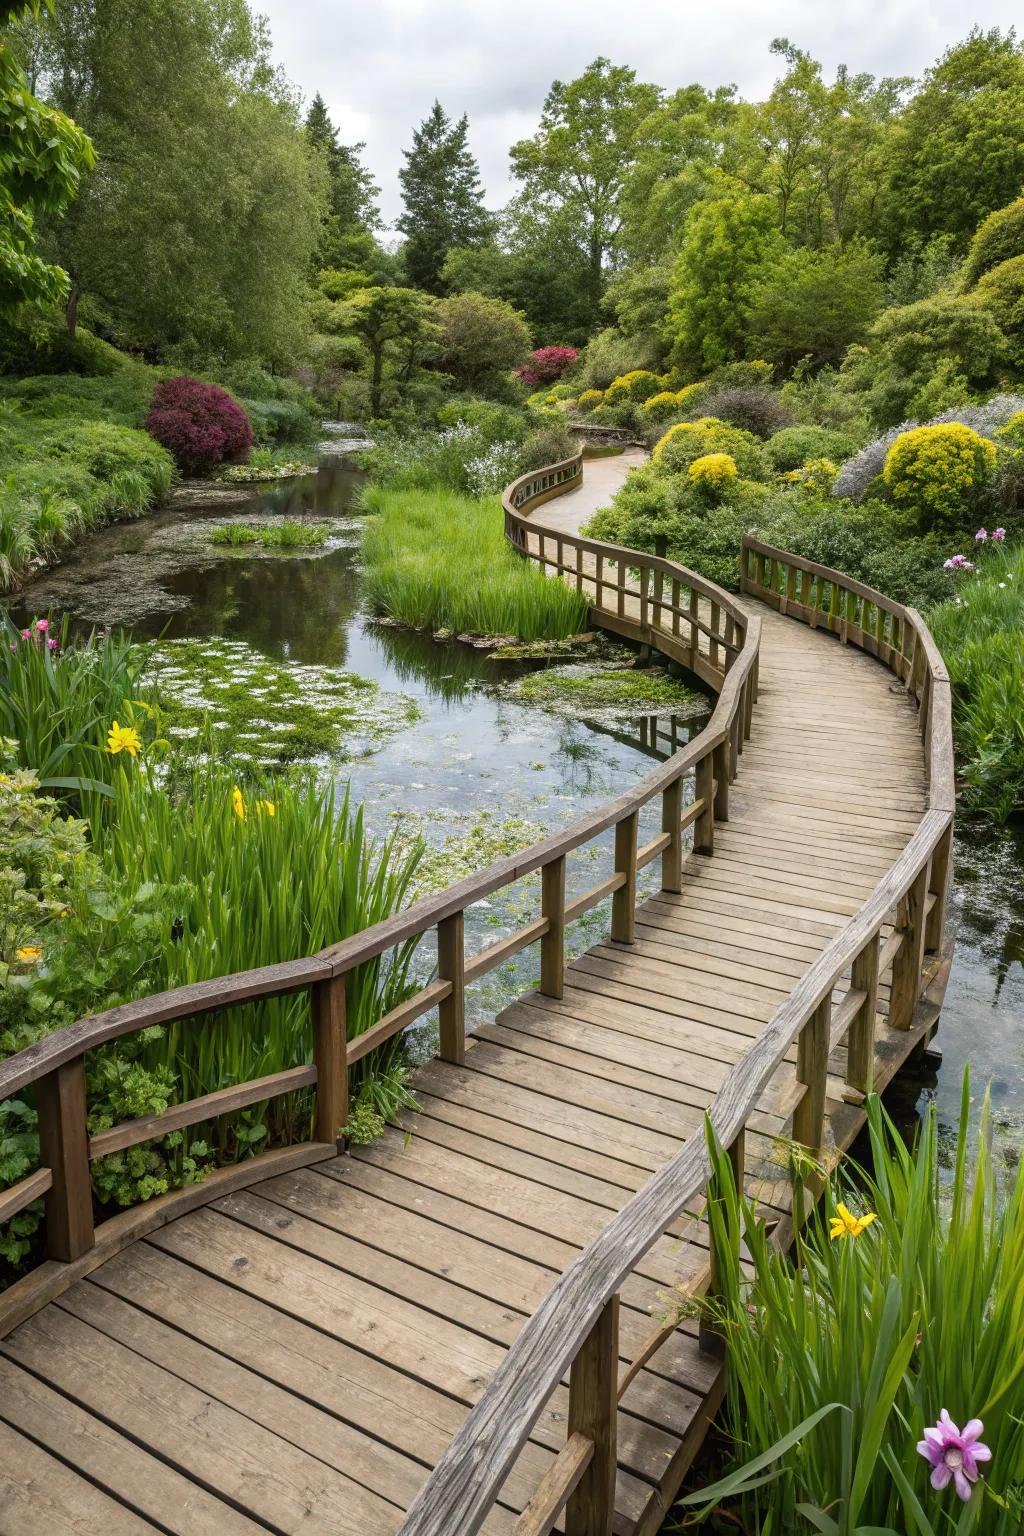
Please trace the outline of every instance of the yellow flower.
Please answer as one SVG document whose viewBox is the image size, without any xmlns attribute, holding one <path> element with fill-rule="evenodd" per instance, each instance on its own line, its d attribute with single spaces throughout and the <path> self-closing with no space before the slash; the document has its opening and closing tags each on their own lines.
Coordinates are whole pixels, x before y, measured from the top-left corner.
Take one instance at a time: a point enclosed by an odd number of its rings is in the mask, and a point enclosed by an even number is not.
<svg viewBox="0 0 1024 1536">
<path fill-rule="evenodd" d="M 270 817 L 276 816 L 276 803 L 268 800 L 262 800 L 257 802 L 258 809 Z"/>
<path fill-rule="evenodd" d="M 43 954 L 43 949 L 39 946 L 25 946 L 16 950 L 16 958 L 18 962 L 26 964 L 35 964 L 40 960 Z"/>
<path fill-rule="evenodd" d="M 690 480 L 696 485 L 714 489 L 738 478 L 738 470 L 735 459 L 729 454 L 722 452 L 712 452 L 699 457 L 690 463 L 687 473 Z"/>
<path fill-rule="evenodd" d="M 836 1207 L 837 1214 L 830 1219 L 830 1237 L 833 1241 L 838 1238 L 848 1236 L 854 1238 L 858 1237 L 876 1218 L 876 1214 L 869 1212 L 859 1217 L 855 1216 L 844 1204 L 838 1203 Z"/>
<path fill-rule="evenodd" d="M 107 742 L 107 751 L 114 755 L 124 751 L 133 757 L 137 757 L 141 750 L 141 740 L 137 731 L 134 727 L 121 727 L 115 718 L 108 733 Z"/>
<path fill-rule="evenodd" d="M 236 816 L 241 820 L 246 819 L 246 807 L 243 795 L 238 785 L 233 786 L 231 797 L 233 810 Z"/>
</svg>

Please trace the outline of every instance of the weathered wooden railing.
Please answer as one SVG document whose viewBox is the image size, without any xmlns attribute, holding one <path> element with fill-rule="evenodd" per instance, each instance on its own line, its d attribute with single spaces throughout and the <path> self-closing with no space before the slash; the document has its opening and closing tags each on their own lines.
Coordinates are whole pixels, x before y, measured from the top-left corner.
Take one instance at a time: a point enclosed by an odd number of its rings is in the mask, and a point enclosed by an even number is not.
<svg viewBox="0 0 1024 1536">
<path fill-rule="evenodd" d="M 949 881 L 954 789 L 948 676 L 921 616 L 853 580 L 747 538 L 742 549 L 743 588 L 799 619 L 835 630 L 842 640 L 874 653 L 903 680 L 918 703 L 928 782 L 928 808 L 912 838 L 858 912 L 803 976 L 742 1061 L 732 1068 L 711 1106 L 710 1121 L 742 1181 L 745 1127 L 750 1113 L 794 1042 L 797 1048 L 796 1076 L 803 1092 L 794 1114 L 793 1138 L 817 1154 L 823 1148 L 829 1056 L 836 1046 L 847 1041 L 847 1084 L 855 1100 L 872 1086 L 878 980 L 891 966 L 889 1028 L 910 1029 L 927 970 L 925 956 L 942 944 Z M 633 1269 L 666 1229 L 705 1195 L 711 1168 L 703 1136 L 693 1136 L 622 1209 L 561 1276 L 518 1335 L 483 1396 L 473 1408 L 407 1514 L 401 1536 L 434 1536 L 442 1530 L 469 1536 L 480 1528 L 552 1391 L 569 1371 L 568 1441 L 516 1526 L 517 1536 L 544 1536 L 562 1515 L 566 1536 L 609 1536 L 614 1512 L 617 1404 L 638 1363 L 618 1379 L 618 1292 Z M 896 924 L 887 940 L 882 937 L 895 911 Z M 708 1348 L 719 1348 L 713 1335 L 703 1337 Z M 835 997 L 848 973 L 844 996 Z"/>
<path fill-rule="evenodd" d="M 634 939 L 637 873 L 659 858 L 663 890 L 681 888 L 684 831 L 692 825 L 695 848 L 712 853 L 715 821 L 728 815 L 728 793 L 753 710 L 760 623 L 724 592 L 675 564 L 565 535 L 559 539 L 559 561 L 574 547 L 578 568 L 593 551 L 618 564 L 625 584 L 627 561 L 645 573 L 646 602 L 634 583 L 616 605 L 614 628 L 676 659 L 693 657 L 695 669 L 722 685 L 716 708 L 698 736 L 628 791 L 570 827 L 314 956 L 179 988 L 79 1021 L 0 1064 L 0 1100 L 33 1088 L 39 1113 L 41 1167 L 0 1194 L 0 1222 L 44 1197 L 46 1259 L 0 1297 L 0 1335 L 135 1239 L 193 1207 L 276 1173 L 334 1156 L 348 1117 L 348 1072 L 358 1061 L 436 1006 L 439 1012 L 439 1053 L 443 1060 L 460 1063 L 465 1057 L 465 987 L 517 953 L 539 942 L 542 994 L 562 996 L 566 926 L 610 896 L 612 939 L 627 944 Z M 311 1062 L 209 1094 L 90 1136 L 87 1129 L 85 1055 L 97 1047 L 153 1025 L 192 1021 L 234 1006 L 307 990 L 311 998 Z M 89 1164 L 100 1156 L 161 1137 L 168 1132 L 314 1085 L 317 1090 L 313 1141 L 269 1151 L 209 1174 L 205 1180 L 94 1224 Z M 346 980 L 359 966 L 432 931 L 437 930 L 437 977 L 351 1041 L 346 1032 Z M 541 875 L 540 914 L 516 933 L 467 958 L 463 941 L 466 908 L 537 870 Z M 567 857 L 614 828 L 614 870 L 574 900 L 566 900 Z M 576 483 L 583 467 L 579 457 L 519 481 L 506 496 L 531 488 L 510 514 L 518 525 L 531 507 Z M 638 828 L 642 807 L 661 798 L 661 832 L 639 847 Z M 696 783 L 689 804 L 683 790 L 691 773 Z M 700 597 L 714 610 L 710 618 L 697 610 Z"/>
</svg>

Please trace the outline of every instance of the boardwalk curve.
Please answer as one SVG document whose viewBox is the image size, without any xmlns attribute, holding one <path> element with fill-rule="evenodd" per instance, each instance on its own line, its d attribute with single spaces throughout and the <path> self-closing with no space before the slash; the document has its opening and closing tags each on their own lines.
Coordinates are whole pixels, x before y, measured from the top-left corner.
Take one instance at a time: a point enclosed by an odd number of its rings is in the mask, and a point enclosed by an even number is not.
<svg viewBox="0 0 1024 1536">
<path fill-rule="evenodd" d="M 785 1231 L 791 1201 L 775 1138 L 789 1134 L 816 1150 L 846 1146 L 861 1122 L 864 1090 L 884 1084 L 933 1026 L 942 976 L 952 802 L 948 680 L 920 617 L 855 582 L 746 539 L 740 600 L 669 561 L 607 547 L 577 534 L 584 467 L 580 457 L 520 479 L 505 494 L 507 534 L 519 550 L 589 594 L 596 622 L 691 668 L 719 693 L 707 728 L 636 786 L 568 830 L 311 959 L 168 993 L 79 1023 L 0 1065 L 0 1096 L 37 1085 L 45 1166 L 0 1197 L 0 1215 L 45 1194 L 49 1259 L 0 1299 L 1 1528 L 5 1531 L 294 1530 L 415 1533 L 655 1531 L 722 1395 L 722 1367 L 711 1338 L 658 1324 L 670 1291 L 694 1294 L 713 1282 L 704 1226 L 691 1218 L 709 1176 L 701 1126 L 706 1109 L 767 1219 Z M 236 1000 L 311 989 L 313 1065 L 166 1112 L 180 1125 L 311 1082 L 319 1084 L 316 1142 L 272 1152 L 92 1229 L 88 1158 L 168 1129 L 166 1117 L 115 1128 L 98 1151 L 85 1135 L 82 1060 L 87 1047 L 161 1020 L 202 1017 Z M 441 1055 L 416 1074 L 419 1107 L 371 1147 L 338 1155 L 349 1065 L 433 1006 L 440 1006 Z M 436 926 L 438 977 L 366 1035 L 345 1045 L 344 978 L 354 966 Z M 467 957 L 461 922 L 466 906 L 529 872 L 541 871 L 540 912 L 520 933 Z M 464 986 L 530 943 L 541 944 L 541 984 L 465 1041 Z M 593 888 L 566 897 L 566 860 L 614 828 L 614 869 Z M 565 925 L 610 897 L 611 935 L 567 966 Z M 659 862 L 660 890 L 637 904 L 637 870 Z M 657 827 L 643 831 L 646 806 L 661 808 Z"/>
</svg>

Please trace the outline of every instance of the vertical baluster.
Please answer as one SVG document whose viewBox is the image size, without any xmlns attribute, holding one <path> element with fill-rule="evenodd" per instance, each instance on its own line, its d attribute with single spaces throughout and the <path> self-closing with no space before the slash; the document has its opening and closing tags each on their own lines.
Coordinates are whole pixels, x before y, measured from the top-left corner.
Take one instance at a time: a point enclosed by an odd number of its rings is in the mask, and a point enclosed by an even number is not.
<svg viewBox="0 0 1024 1536">
<path fill-rule="evenodd" d="M 710 605 L 710 627 L 712 635 L 709 641 L 709 658 L 712 668 L 721 669 L 719 637 L 719 629 L 721 613 L 719 604 L 713 601 Z"/>
<path fill-rule="evenodd" d="M 671 841 L 662 853 L 662 890 L 671 893 L 681 892 L 682 870 L 682 831 L 681 824 L 683 793 L 683 778 L 681 773 L 662 792 L 662 831 L 670 835 Z"/>
<path fill-rule="evenodd" d="M 311 990 L 313 1029 L 313 1057 L 317 1072 L 315 1139 L 324 1143 L 341 1143 L 348 1116 L 347 1028 L 345 976 L 339 975 L 314 984 Z"/>
<path fill-rule="evenodd" d="M 652 605 L 653 609 L 651 621 L 653 629 L 661 629 L 662 625 L 663 597 L 664 575 L 660 569 L 655 569 L 653 576 L 653 590 Z"/>
<path fill-rule="evenodd" d="M 727 675 L 736 659 L 736 652 L 733 648 L 736 644 L 737 627 L 735 621 L 731 615 L 726 615 L 724 630 L 724 638 L 725 642 L 723 670 Z"/>
<path fill-rule="evenodd" d="M 625 884 L 613 893 L 612 903 L 611 938 L 618 942 L 632 944 L 635 938 L 635 918 L 638 834 L 638 812 L 634 811 L 617 824 L 615 830 L 615 872 L 625 875 Z"/>
<path fill-rule="evenodd" d="M 713 753 L 713 770 L 715 782 L 714 811 L 714 820 L 728 822 L 730 771 L 731 754 L 730 749 L 730 740 L 728 736 L 715 747 Z"/>
<path fill-rule="evenodd" d="M 625 616 L 625 602 L 628 577 L 628 569 L 620 559 L 617 563 L 617 579 L 618 583 L 617 596 L 617 612 L 620 617 Z"/>
<path fill-rule="evenodd" d="M 788 611 L 789 605 L 797 600 L 797 567 L 791 564 L 786 567 L 785 592 L 780 601 L 780 611 L 785 615 Z"/>
<path fill-rule="evenodd" d="M 671 586 L 672 630 L 673 636 L 680 637 L 680 606 L 681 586 L 678 579 L 673 578 Z"/>
<path fill-rule="evenodd" d="M 910 1029 L 921 988 L 926 934 L 925 915 L 926 901 L 929 884 L 929 869 L 927 865 L 914 880 L 907 894 L 904 908 L 903 941 L 894 959 L 890 992 L 889 1022 L 892 1028 Z"/>
<path fill-rule="evenodd" d="M 700 632 L 697 626 L 699 614 L 699 598 L 696 590 L 691 587 L 689 591 L 690 653 L 689 664 L 690 670 L 694 670 L 696 658 L 699 652 L 699 646 Z"/>
<path fill-rule="evenodd" d="M 716 809 L 714 787 L 714 752 L 709 752 L 699 760 L 696 766 L 696 776 L 695 790 L 696 798 L 704 801 L 704 807 L 694 824 L 694 851 L 703 854 L 712 854 L 714 846 L 714 822 Z"/>
<path fill-rule="evenodd" d="M 741 1202 L 745 1194 L 745 1132 L 741 1130 L 728 1149 L 728 1158 L 731 1165 L 737 1195 Z M 706 1315 L 702 1315 L 699 1324 L 699 1345 L 702 1351 L 719 1358 L 725 1354 L 725 1342 L 720 1332 Z M 721 1281 L 714 1243 L 712 1242 L 707 1296 L 713 1298 L 720 1293 Z M 733 1259 L 738 1258 L 739 1240 L 740 1235 L 738 1230 L 733 1236 L 735 1243 Z M 715 1198 L 709 1185 L 708 1196 L 708 1206 Z M 710 1236 L 710 1219 L 708 1225 Z"/>
<path fill-rule="evenodd" d="M 596 605 L 599 609 L 603 604 L 604 572 L 604 555 L 600 552 L 596 557 Z"/>
<path fill-rule="evenodd" d="M 937 844 L 933 852 L 930 866 L 929 891 L 936 899 L 927 917 L 925 929 L 925 950 L 930 953 L 938 952 L 942 948 L 945 926 L 951 870 L 953 829 L 951 824 Z"/>
<path fill-rule="evenodd" d="M 851 989 L 865 992 L 865 998 L 851 1022 L 847 1038 L 847 1064 L 846 1081 L 853 1088 L 866 1095 L 873 1088 L 876 1020 L 879 970 L 880 937 L 877 933 L 854 959 L 851 972 Z"/>
<path fill-rule="evenodd" d="M 793 1115 L 793 1139 L 808 1149 L 817 1158 L 823 1149 L 827 1074 L 831 1022 L 832 994 L 830 990 L 804 1025 L 798 1038 L 797 1080 L 805 1086 L 805 1092 Z"/>
<path fill-rule="evenodd" d="M 593 1443 L 594 1454 L 565 1508 L 565 1536 L 610 1536 L 615 1510 L 615 1489 L 617 1469 L 617 1426 L 619 1299 L 616 1294 L 606 1304 L 571 1366 L 567 1435 L 580 1434 Z"/>
<path fill-rule="evenodd" d="M 641 629 L 646 631 L 649 625 L 649 593 L 651 570 L 646 564 L 642 564 L 638 569 L 640 592 L 640 612 L 639 617 Z"/>
<path fill-rule="evenodd" d="M 50 1259 L 69 1262 L 79 1257 L 94 1245 L 90 1168 L 89 1163 L 84 1059 L 79 1057 L 62 1065 L 38 1081 L 36 1091 L 40 1148 L 40 1166 L 51 1169 L 52 1185 L 45 1197 L 46 1231 L 46 1253 Z"/>
<path fill-rule="evenodd" d="M 549 921 L 549 929 L 541 940 L 541 968 L 540 993 L 546 996 L 561 999 L 564 991 L 565 945 L 565 886 L 566 862 L 564 854 L 542 867 L 541 913 Z"/>
<path fill-rule="evenodd" d="M 463 1063 L 465 1058 L 464 914 L 460 911 L 438 922 L 438 977 L 452 983 L 452 992 L 439 1004 L 440 1045 L 439 1052 L 441 1059 L 457 1064 Z"/>
</svg>

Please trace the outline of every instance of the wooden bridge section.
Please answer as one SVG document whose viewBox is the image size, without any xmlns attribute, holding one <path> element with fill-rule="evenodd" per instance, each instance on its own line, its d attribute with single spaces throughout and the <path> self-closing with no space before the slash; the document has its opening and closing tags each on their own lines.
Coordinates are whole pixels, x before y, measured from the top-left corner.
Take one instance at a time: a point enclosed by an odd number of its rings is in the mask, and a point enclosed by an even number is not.
<svg viewBox="0 0 1024 1536">
<path fill-rule="evenodd" d="M 746 540 L 741 601 L 671 563 L 584 540 L 561 513 L 550 533 L 536 507 L 578 486 L 583 464 L 575 459 L 517 482 L 506 494 L 507 533 L 519 549 L 590 594 L 596 622 L 688 666 L 719 691 L 708 727 L 637 786 L 581 823 L 312 959 L 174 992 L 73 1026 L 0 1066 L 0 1096 L 34 1085 L 41 1117 L 42 1168 L 0 1196 L 0 1219 L 44 1194 L 49 1259 L 0 1299 L 0 1532 L 23 1533 L 405 1532 L 409 1535 L 655 1532 L 723 1394 L 723 1368 L 715 1343 L 673 1307 L 715 1283 L 700 1208 L 709 1171 L 702 1127 L 707 1110 L 766 1219 L 786 1231 L 791 1204 L 784 1137 L 827 1159 L 860 1128 L 865 1090 L 884 1085 L 934 1025 L 941 986 L 952 808 L 948 681 L 918 615 L 845 578 Z M 202 1017 L 241 999 L 310 990 L 311 1063 L 88 1139 L 84 1117 L 84 1050 L 153 1022 Z M 271 1152 L 94 1228 L 87 1165 L 103 1152 L 311 1082 L 317 1085 L 316 1141 Z M 440 1054 L 415 1074 L 417 1106 L 370 1146 L 340 1151 L 350 1065 L 435 1005 L 440 1011 Z M 437 978 L 361 1037 L 345 1040 L 345 981 L 356 966 L 436 927 Z M 465 907 L 532 871 L 541 872 L 538 914 L 517 935 L 467 956 L 462 932 Z M 531 943 L 540 943 L 540 985 L 466 1039 L 464 987 Z M 606 833 L 614 836 L 614 869 L 589 892 L 566 899 L 566 861 Z M 609 936 L 567 965 L 566 924 L 610 898 Z M 637 903 L 637 871 L 658 861 L 661 889 Z M 641 810 L 660 801 L 660 832 L 641 842 Z"/>
</svg>

